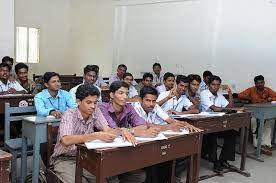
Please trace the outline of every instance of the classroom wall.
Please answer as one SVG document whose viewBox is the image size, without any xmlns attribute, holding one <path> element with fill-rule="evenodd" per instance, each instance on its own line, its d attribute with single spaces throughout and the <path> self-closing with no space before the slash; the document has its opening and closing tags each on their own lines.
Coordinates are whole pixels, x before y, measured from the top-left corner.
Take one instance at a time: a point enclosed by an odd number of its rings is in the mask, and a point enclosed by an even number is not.
<svg viewBox="0 0 276 183">
<path fill-rule="evenodd" d="M 0 58 L 2 58 L 4 56 L 9 55 L 13 56 L 14 54 L 14 0 L 0 0 Z"/>
</svg>

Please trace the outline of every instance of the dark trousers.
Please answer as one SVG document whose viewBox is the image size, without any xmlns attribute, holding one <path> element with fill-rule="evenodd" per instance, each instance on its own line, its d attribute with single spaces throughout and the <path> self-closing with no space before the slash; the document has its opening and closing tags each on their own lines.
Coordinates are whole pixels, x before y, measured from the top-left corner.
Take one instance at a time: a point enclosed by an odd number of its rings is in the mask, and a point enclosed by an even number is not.
<svg viewBox="0 0 276 183">
<path fill-rule="evenodd" d="M 220 160 L 233 161 L 235 160 L 235 150 L 236 136 L 237 132 L 233 130 L 227 130 L 229 131 L 224 131 L 220 132 L 212 133 L 204 135 L 203 140 L 203 153 L 207 155 L 208 155 L 208 157 L 209 161 L 216 162 L 214 161 L 218 160 L 217 153 L 217 146 L 218 148 L 217 139 L 219 138 L 223 138 L 224 140 L 221 152 L 219 158 Z"/>
</svg>

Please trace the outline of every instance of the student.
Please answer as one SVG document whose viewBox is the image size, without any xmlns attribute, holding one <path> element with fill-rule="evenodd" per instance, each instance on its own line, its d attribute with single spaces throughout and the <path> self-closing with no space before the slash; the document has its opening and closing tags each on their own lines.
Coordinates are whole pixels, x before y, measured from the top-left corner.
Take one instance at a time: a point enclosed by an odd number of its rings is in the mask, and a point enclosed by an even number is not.
<svg viewBox="0 0 276 183">
<path fill-rule="evenodd" d="M 103 78 L 99 75 L 99 66 L 97 65 L 91 65 L 94 67 L 98 70 L 97 74 L 98 72 L 96 83 L 95 81 L 95 85 L 102 89 L 108 89 L 108 84 L 104 82 Z"/>
<path fill-rule="evenodd" d="M 203 80 L 200 84 L 199 90 L 200 92 L 204 90 L 208 89 L 208 85 L 209 81 L 208 83 L 209 78 L 213 75 L 211 72 L 212 71 L 207 71 L 209 70 L 203 72 Z"/>
<path fill-rule="evenodd" d="M 132 105 L 126 102 L 128 95 L 128 85 L 124 82 L 118 81 L 114 81 L 110 86 L 110 94 L 111 102 L 107 103 L 101 103 L 99 106 L 102 112 L 110 127 L 115 129 L 118 128 L 130 128 L 131 133 L 135 136 L 150 137 L 155 137 L 160 131 L 160 129 L 155 127 L 149 127 L 146 121 L 138 115 Z M 141 183 L 145 181 L 145 172 L 141 170 L 137 170 L 129 173 L 129 178 L 127 182 L 141 182 Z"/>
<path fill-rule="evenodd" d="M 127 103 L 128 102 L 134 102 L 138 100 L 139 100 L 139 96 L 137 91 L 135 87 L 132 85 L 133 79 L 133 75 L 130 73 L 125 73 L 123 77 L 123 81 L 129 86 L 128 95 Z"/>
<path fill-rule="evenodd" d="M 113 75 L 112 74 L 109 78 L 109 85 L 110 85 L 115 81 L 122 81 L 123 79 L 123 77 L 127 70 L 127 66 L 123 64 L 119 64 L 121 65 L 118 65 L 117 69 L 117 73 Z"/>
<path fill-rule="evenodd" d="M 144 87 L 150 87 L 152 86 L 153 76 L 151 73 L 144 73 L 142 80 L 142 82 L 141 82 L 137 85 L 135 87 L 139 95 L 141 89 Z"/>
<path fill-rule="evenodd" d="M 8 56 L 6 56 L 2 58 L 2 63 L 5 63 L 9 65 L 10 69 L 10 76 L 14 79 L 16 77 L 15 73 L 13 69 L 13 65 L 14 59 Z"/>
<path fill-rule="evenodd" d="M 29 79 L 28 78 L 28 66 L 26 64 L 22 63 L 19 63 L 15 65 L 15 72 L 17 76 L 17 80 L 20 85 L 27 91 L 27 93 L 31 94 L 35 94 L 38 93 L 36 89 L 36 85 L 35 82 Z"/>
<path fill-rule="evenodd" d="M 97 105 L 98 98 L 100 94 L 99 90 L 93 85 L 88 85 L 84 84 L 84 85 L 79 86 L 76 92 L 76 96 L 78 103 L 78 107 L 75 109 L 69 109 L 63 114 L 59 128 L 59 131 L 53 155 L 51 157 L 51 162 L 54 166 L 54 170 L 57 175 L 63 182 L 70 183 L 74 183 L 75 181 L 76 158 L 77 150 L 75 144 L 83 143 L 98 139 L 107 142 L 113 141 L 118 134 L 108 126 L 108 124 Z M 85 170 L 83 172 L 83 181 L 95 182 L 95 176 L 94 176 Z M 120 129 L 120 133 L 127 139 L 134 138 L 127 129 Z M 111 183 L 116 182 L 116 177 L 107 178 L 107 182 Z M 98 132 L 94 132 L 94 128 L 98 130 Z"/>
<path fill-rule="evenodd" d="M 255 86 L 249 88 L 239 94 L 238 96 L 241 100 L 245 100 L 251 103 L 263 103 L 267 102 L 276 101 L 276 92 L 271 89 L 267 87 L 265 87 L 265 83 L 263 75 L 259 75 L 254 78 L 254 80 Z M 268 155 L 272 155 L 271 146 L 271 127 L 270 125 L 273 120 L 267 120 L 265 123 L 264 127 L 264 131 L 262 143 L 263 147 L 262 148 L 262 152 Z M 257 145 L 257 126 L 257 122 L 256 118 L 252 118 L 251 122 L 253 134 L 253 143 L 256 148 Z"/>
<path fill-rule="evenodd" d="M 195 105 L 186 97 L 185 93 L 189 84 L 189 82 L 188 78 L 182 75 L 178 75 L 176 81 L 176 88 L 175 88 L 170 91 L 166 91 L 162 93 L 158 96 L 157 103 L 161 106 L 163 110 L 170 114 L 177 114 L 175 115 L 185 114 L 198 113 L 199 111 Z M 185 110 L 187 111 L 183 111 L 183 107 Z"/>
<path fill-rule="evenodd" d="M 201 77 L 199 75 L 195 74 L 191 74 L 188 76 L 189 82 L 188 90 L 186 90 L 186 95 L 189 100 L 199 109 L 200 101 L 200 97 L 199 88 L 201 81 Z"/>
<path fill-rule="evenodd" d="M 207 134 L 204 138 L 207 144 L 206 146 L 208 149 L 203 150 L 208 152 L 208 157 L 210 161 L 214 163 L 214 167 L 213 168 L 215 172 L 222 172 L 224 168 L 230 168 L 231 166 L 227 161 L 235 161 L 235 142 L 236 132 L 233 130 L 224 131 L 220 132 Z M 233 107 L 233 98 L 231 89 L 228 86 L 224 89 L 228 92 L 229 100 L 228 102 L 222 94 L 218 93 L 219 88 L 220 90 L 221 81 L 220 77 L 214 75 L 209 78 L 209 82 L 208 89 L 201 92 L 200 96 L 201 104 L 201 110 L 204 112 L 221 112 L 229 108 Z M 223 146 L 219 158 L 217 158 L 217 138 L 221 136 L 224 140 Z"/>
<path fill-rule="evenodd" d="M 71 94 L 74 101 L 76 101 L 76 97 L 75 93 L 76 93 L 78 87 L 83 84 L 90 84 L 96 86 L 97 90 L 98 89 L 100 93 L 99 99 L 98 97 L 100 103 L 101 101 L 102 103 L 101 90 L 98 86 L 95 85 L 96 79 L 97 81 L 98 70 L 95 66 L 91 65 L 87 65 L 84 69 L 83 80 L 84 82 L 83 83 L 76 86 L 70 90 L 70 94 Z"/>
<path fill-rule="evenodd" d="M 1 95 L 10 94 L 27 93 L 27 91 L 16 81 L 15 80 L 11 81 L 10 78 L 10 66 L 6 63 L 1 63 L 0 66 L 0 93 Z"/>
<path fill-rule="evenodd" d="M 163 84 L 163 75 L 161 73 L 162 67 L 161 69 L 161 64 L 159 63 L 154 63 L 153 66 L 153 86 L 156 87 L 157 87 Z"/>
<path fill-rule="evenodd" d="M 159 94 L 163 92 L 171 90 L 174 86 L 175 78 L 174 74 L 173 74 L 169 72 L 168 72 L 164 74 L 163 81 L 164 83 L 156 88 Z"/>
<path fill-rule="evenodd" d="M 60 77 L 58 73 L 52 72 L 46 72 L 43 77 L 44 83 L 46 87 L 46 89 L 44 89 L 39 93 L 35 95 L 34 100 L 35 106 L 37 111 L 37 115 L 42 116 L 46 116 L 50 115 L 55 117 L 56 118 L 61 118 L 62 114 L 63 113 L 69 108 L 76 108 L 77 106 L 76 102 L 73 99 L 69 92 L 68 92 L 64 90 L 60 89 L 61 85 L 60 81 Z"/>
</svg>

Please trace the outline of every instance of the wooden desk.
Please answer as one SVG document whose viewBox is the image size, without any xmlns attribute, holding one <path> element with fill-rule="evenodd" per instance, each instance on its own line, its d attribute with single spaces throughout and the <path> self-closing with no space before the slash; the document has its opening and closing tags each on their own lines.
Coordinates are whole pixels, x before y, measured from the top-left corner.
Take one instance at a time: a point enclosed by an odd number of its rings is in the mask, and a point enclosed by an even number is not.
<svg viewBox="0 0 276 183">
<path fill-rule="evenodd" d="M 209 117 L 205 117 L 199 118 L 201 117 L 191 118 L 177 118 L 180 120 L 184 120 L 199 128 L 203 130 L 203 134 L 205 134 L 224 131 L 241 128 L 242 131 L 241 136 L 241 161 L 240 168 L 234 168 L 230 170 L 224 171 L 224 173 L 231 171 L 233 171 L 241 174 L 248 177 L 250 176 L 250 173 L 246 172 L 245 169 L 245 163 L 247 154 L 247 150 L 248 136 L 250 125 L 250 114 L 249 112 L 245 112 L 243 113 L 227 114 L 223 116 Z M 217 174 L 211 174 L 213 175 L 208 175 L 200 177 L 201 180 L 208 178 L 210 178 L 219 175 Z"/>
<path fill-rule="evenodd" d="M 17 107 L 21 105 L 25 105 L 32 106 L 34 105 L 34 95 L 30 94 L 14 94 L 10 95 L 0 95 L 0 114 L 4 114 L 5 108 L 5 102 L 9 102 L 12 108 L 13 107 Z"/>
<path fill-rule="evenodd" d="M 8 183 L 9 181 L 10 167 L 10 163 L 12 156 L 12 155 L 4 151 L 0 150 L 0 183 Z"/>
<path fill-rule="evenodd" d="M 261 148 L 261 144 L 263 133 L 264 124 L 265 120 L 270 119 L 276 119 L 276 104 L 266 103 L 261 103 L 257 104 L 248 104 L 243 106 L 247 109 L 245 110 L 252 112 L 252 117 L 259 119 L 258 138 L 257 147 L 256 151 L 255 156 L 249 156 L 256 160 L 263 162 L 263 161 L 260 157 Z"/>
<path fill-rule="evenodd" d="M 198 182 L 199 169 L 201 149 L 202 137 L 202 133 L 194 133 L 188 135 L 182 136 L 178 136 L 170 137 L 168 140 L 140 143 L 135 147 L 131 147 L 117 148 L 107 149 L 89 150 L 83 145 L 78 145 L 77 159 L 76 178 L 76 182 L 78 183 L 82 182 L 81 173 L 84 168 L 92 174 L 96 176 L 96 183 L 103 183 L 107 177 L 118 175 L 127 172 L 164 162 L 187 156 L 191 156 L 191 161 L 189 171 L 188 170 L 187 182 L 192 183 Z M 172 169 L 172 174 L 170 182 L 174 182 L 174 166 Z"/>
</svg>

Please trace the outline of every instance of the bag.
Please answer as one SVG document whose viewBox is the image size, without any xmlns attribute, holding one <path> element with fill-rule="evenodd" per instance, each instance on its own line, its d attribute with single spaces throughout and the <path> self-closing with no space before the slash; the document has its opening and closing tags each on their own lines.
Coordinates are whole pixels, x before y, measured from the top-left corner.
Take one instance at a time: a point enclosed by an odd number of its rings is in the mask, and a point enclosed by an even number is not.
<svg viewBox="0 0 276 183">
<path fill-rule="evenodd" d="M 46 176 L 43 170 L 40 170 L 39 173 L 38 182 L 41 183 L 47 183 Z M 24 183 L 32 183 L 32 173 L 30 173 L 26 176 L 25 181 Z"/>
</svg>

